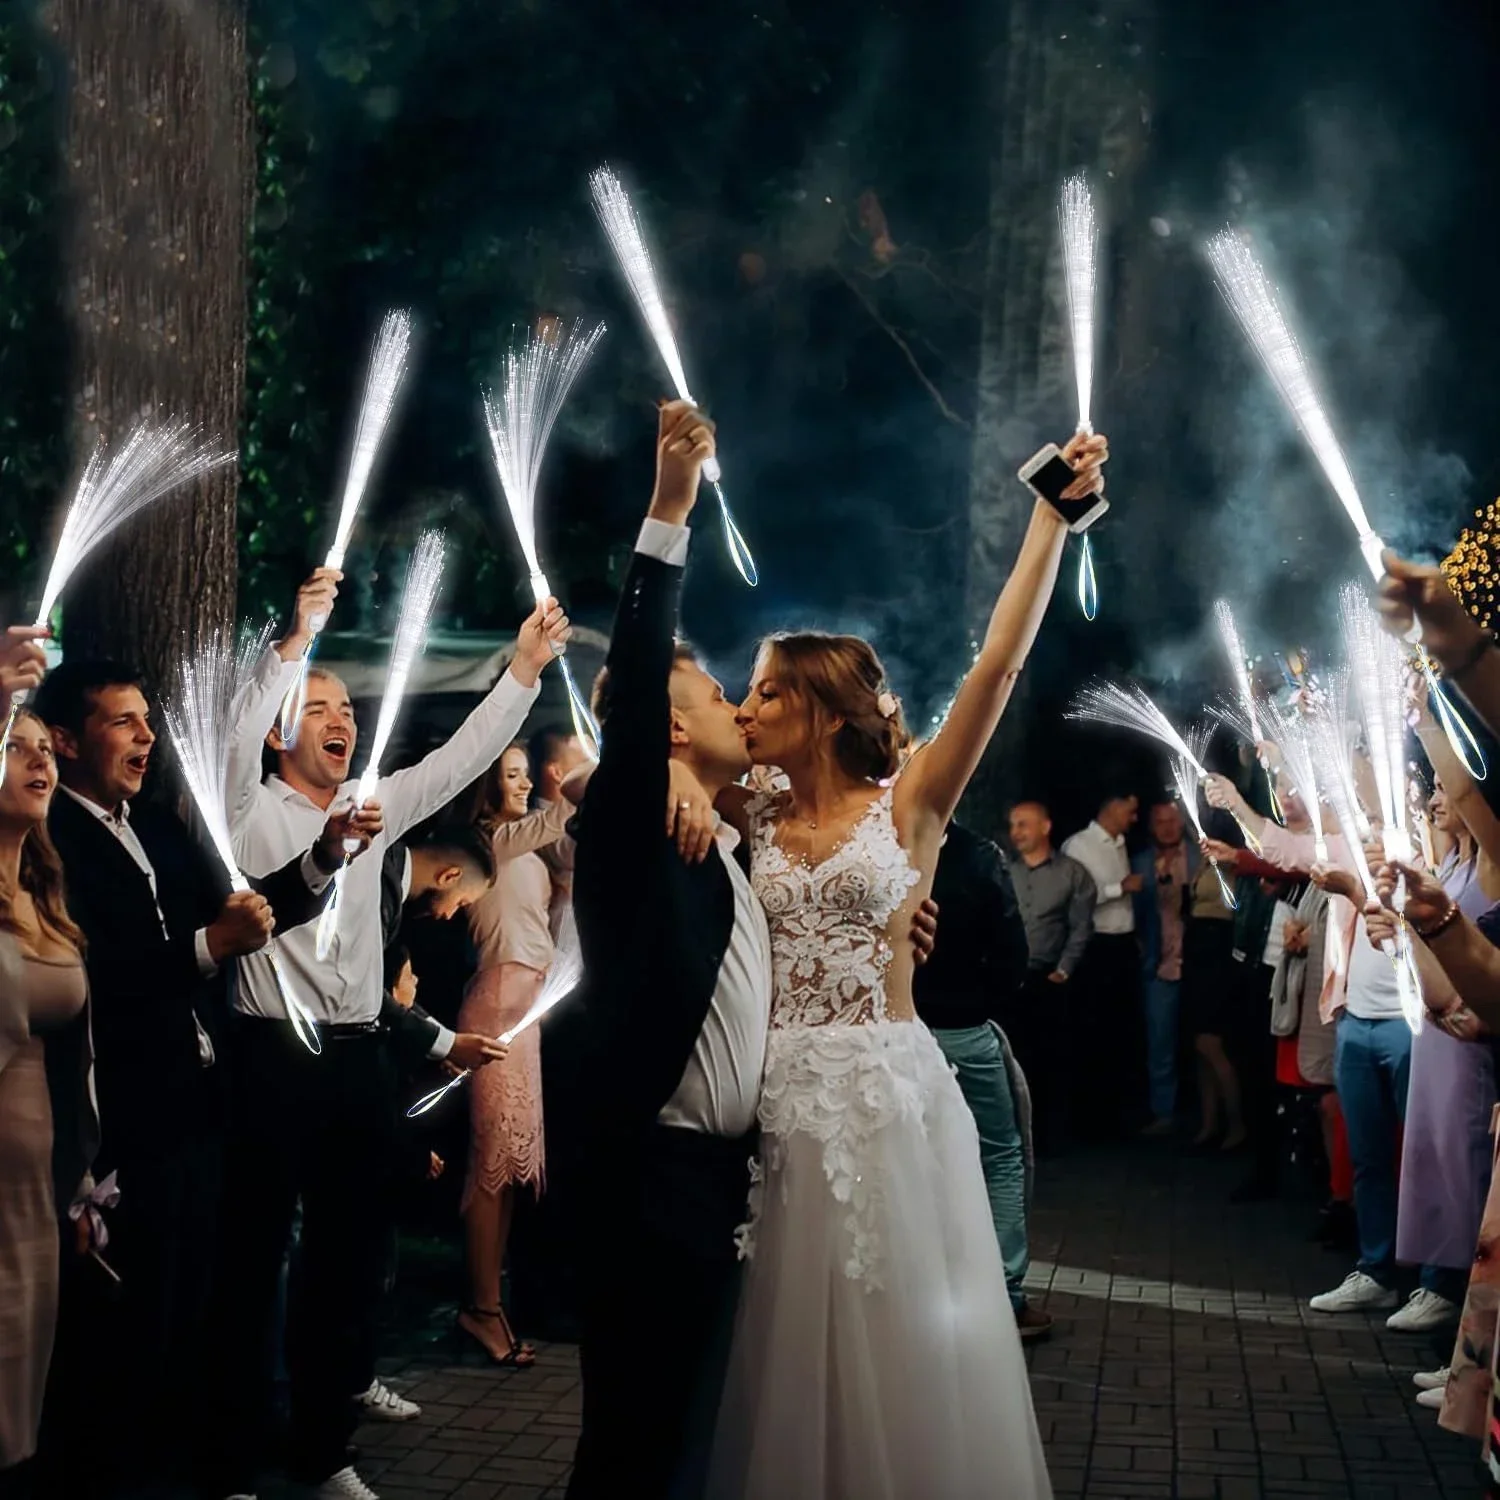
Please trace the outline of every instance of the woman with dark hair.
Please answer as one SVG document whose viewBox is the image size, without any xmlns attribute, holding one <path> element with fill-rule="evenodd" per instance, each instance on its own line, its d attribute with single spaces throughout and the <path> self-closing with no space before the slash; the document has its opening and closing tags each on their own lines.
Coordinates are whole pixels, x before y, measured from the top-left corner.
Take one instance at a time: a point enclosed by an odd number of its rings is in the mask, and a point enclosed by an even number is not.
<svg viewBox="0 0 1500 1500">
<path fill-rule="evenodd" d="M 563 836 L 566 808 L 530 813 L 531 780 L 527 750 L 519 741 L 509 746 L 477 787 L 471 814 L 474 825 L 493 841 L 495 884 L 468 909 L 470 933 L 480 965 L 466 992 L 458 1019 L 459 1030 L 495 1037 L 522 1019 L 538 994 L 554 954 L 550 917 L 553 888 L 551 873 L 536 849 Z M 536 1361 L 533 1348 L 517 1341 L 500 1299 L 502 1275 L 517 1186 L 543 1190 L 545 1161 L 539 1026 L 531 1026 L 514 1039 L 506 1056 L 475 1073 L 469 1083 L 471 1131 L 468 1167 L 461 1203 L 466 1230 L 469 1294 L 458 1323 L 499 1364 L 527 1367 Z M 525 837 L 517 837 L 523 819 L 528 825 Z"/>
<path fill-rule="evenodd" d="M 1048 604 L 1068 530 L 1056 510 L 1039 501 L 976 658 L 937 734 L 910 754 L 900 708 L 872 646 L 852 635 L 778 634 L 763 642 L 738 719 L 753 763 L 778 767 L 789 790 L 752 797 L 737 788 L 720 805 L 749 838 L 751 881 L 767 915 L 772 947 L 772 1014 L 760 1105 L 762 1152 L 741 1247 L 750 1259 L 720 1415 L 709 1492 L 716 1499 L 1003 1495 L 1019 1500 L 1052 1494 L 980 1163 L 976 1125 L 943 1054 L 912 1008 L 911 913 L 930 890 L 945 828 L 1000 719 Z M 1066 498 L 1099 492 L 1107 447 L 1102 437 L 1075 437 L 1064 453 L 1078 472 Z"/>
<path fill-rule="evenodd" d="M 81 954 L 82 938 L 65 907 L 61 863 L 47 835 L 46 816 L 58 782 L 51 737 L 39 719 L 25 710 L 16 718 L 3 747 L 6 774 L 0 788 L 0 1119 L 0 1495 L 25 1494 L 25 1471 L 16 1469 L 34 1454 L 56 1323 L 59 1275 L 59 1209 L 66 1210 L 87 1173 L 97 1135 L 89 1096 L 85 977 Z M 55 1116 L 48 1074 L 60 1084 L 60 1106 Z M 48 1038 L 59 1043 L 49 1057 Z M 70 1055 L 74 1067 L 59 1066 Z"/>
</svg>

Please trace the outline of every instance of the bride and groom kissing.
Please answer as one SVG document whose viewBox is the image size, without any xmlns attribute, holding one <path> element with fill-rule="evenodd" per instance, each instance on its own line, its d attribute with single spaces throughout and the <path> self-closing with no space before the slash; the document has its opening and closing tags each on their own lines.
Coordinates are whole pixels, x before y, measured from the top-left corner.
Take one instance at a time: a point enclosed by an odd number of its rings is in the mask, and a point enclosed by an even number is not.
<svg viewBox="0 0 1500 1500">
<path fill-rule="evenodd" d="M 585 970 L 579 1021 L 586 1120 L 581 1208 L 583 1425 L 568 1495 L 576 1500 L 630 1493 L 681 1500 L 903 1500 L 1051 1494 L 980 1166 L 975 1126 L 942 1053 L 912 1012 L 913 916 L 928 893 L 945 827 L 999 719 L 1051 595 L 1068 523 L 1040 498 L 978 655 L 940 731 L 913 752 L 876 652 L 854 636 L 774 635 L 759 648 L 746 701 L 738 708 L 675 635 L 699 470 L 714 451 L 713 423 L 683 401 L 660 408 L 655 488 L 624 587 L 595 703 L 603 743 L 576 821 L 574 901 Z M 1063 452 L 1077 474 L 1062 499 L 1101 492 L 1105 440 L 1079 436 Z M 779 768 L 790 789 L 758 795 L 740 785 L 752 763 Z"/>
</svg>

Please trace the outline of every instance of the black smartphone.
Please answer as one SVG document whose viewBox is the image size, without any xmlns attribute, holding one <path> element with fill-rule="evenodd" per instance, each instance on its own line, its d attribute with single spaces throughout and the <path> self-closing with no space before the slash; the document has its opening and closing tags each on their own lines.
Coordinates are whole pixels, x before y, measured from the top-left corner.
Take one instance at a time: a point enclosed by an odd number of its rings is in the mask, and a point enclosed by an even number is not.
<svg viewBox="0 0 1500 1500">
<path fill-rule="evenodd" d="M 1108 500 L 1098 495 L 1090 495 L 1077 499 L 1064 500 L 1061 493 L 1078 477 L 1054 444 L 1048 444 L 1029 459 L 1018 472 L 1018 477 L 1061 516 L 1072 532 L 1082 533 L 1110 508 Z"/>
</svg>

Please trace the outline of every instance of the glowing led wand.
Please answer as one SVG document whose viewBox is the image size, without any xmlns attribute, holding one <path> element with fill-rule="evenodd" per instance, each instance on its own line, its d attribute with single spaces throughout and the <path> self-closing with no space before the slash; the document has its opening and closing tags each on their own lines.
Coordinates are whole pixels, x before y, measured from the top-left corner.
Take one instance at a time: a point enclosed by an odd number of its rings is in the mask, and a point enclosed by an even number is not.
<svg viewBox="0 0 1500 1500">
<path fill-rule="evenodd" d="M 576 329 L 535 335 L 507 351 L 500 391 L 484 394 L 484 411 L 496 472 L 526 565 L 535 602 L 541 603 L 553 594 L 540 563 L 536 538 L 536 491 L 548 438 L 566 398 L 605 330 L 602 324 L 580 335 Z M 567 690 L 575 735 L 591 758 L 598 759 L 599 729 L 572 672 L 563 648 L 554 647 Z"/>
<path fill-rule="evenodd" d="M 356 789 L 356 805 L 361 806 L 375 794 L 380 780 L 380 765 L 398 717 L 412 668 L 425 642 L 441 579 L 443 564 L 443 532 L 430 530 L 420 535 L 410 562 L 391 651 L 386 684 L 366 767 Z M 338 927 L 344 884 L 351 856 L 359 850 L 359 840 L 345 841 L 345 859 L 336 874 L 333 893 L 323 908 L 316 931 L 317 958 L 326 960 Z"/>
<path fill-rule="evenodd" d="M 68 582 L 81 563 L 116 529 L 163 495 L 235 459 L 235 451 L 220 451 L 185 422 L 162 425 L 146 424 L 135 428 L 112 453 L 101 439 L 91 454 L 67 510 L 40 601 L 34 627 L 43 629 Z M 5 745 L 27 693 L 22 689 L 13 693 L 0 745 Z M 4 782 L 7 756 L 0 752 L 0 786 Z"/>
<path fill-rule="evenodd" d="M 1310 365 L 1288 321 L 1278 292 L 1246 237 L 1226 228 L 1209 241 L 1206 252 L 1223 296 L 1257 354 L 1351 522 L 1362 557 L 1377 584 L 1383 577 L 1385 544 L 1370 523 L 1350 467 L 1316 389 Z M 1484 762 L 1477 743 L 1449 700 L 1438 715 L 1455 752 L 1476 779 L 1484 778 Z M 1420 628 L 1415 626 L 1406 638 L 1413 644 L 1420 640 Z M 1431 688 L 1435 681 L 1419 652 Z"/>
<path fill-rule="evenodd" d="M 270 639 L 270 624 L 257 635 L 248 634 L 237 652 L 228 633 L 215 631 L 198 651 L 180 660 L 176 696 L 164 708 L 163 715 L 181 773 L 207 833 L 236 893 L 251 889 L 234 856 L 226 809 L 226 778 L 235 702 L 253 677 L 255 666 Z M 273 940 L 261 951 L 271 967 L 287 1016 L 300 1040 L 314 1054 L 321 1053 L 321 1041 L 312 1017 L 299 1000 Z"/>
<path fill-rule="evenodd" d="M 617 176 L 606 166 L 592 172 L 589 181 L 596 212 L 613 248 L 622 271 L 680 399 L 694 404 L 656 275 L 633 204 Z M 703 464 L 703 476 L 711 484 L 719 503 L 726 542 L 732 560 L 745 581 L 754 587 L 758 582 L 758 571 L 746 541 L 734 521 L 721 484 L 721 470 L 716 457 Z"/>
<path fill-rule="evenodd" d="M 1094 209 L 1087 182 L 1081 173 L 1064 180 L 1058 209 L 1078 409 L 1077 433 L 1091 435 L 1091 388 L 1094 362 L 1098 232 Z M 1098 613 L 1099 595 L 1090 535 L 1083 533 L 1078 576 L 1078 601 L 1085 619 L 1092 622 Z"/>
<path fill-rule="evenodd" d="M 385 315 L 375 340 L 358 417 L 333 545 L 324 559 L 325 569 L 341 570 L 352 529 L 405 376 L 412 329 L 410 313 L 398 309 Z M 317 637 L 327 624 L 327 615 L 317 615 L 308 621 L 312 635 L 298 663 L 297 674 L 282 705 L 279 730 L 287 749 L 294 746 L 306 697 L 308 668 Z"/>
<path fill-rule="evenodd" d="M 564 916 L 552 963 L 538 996 L 521 1020 L 496 1039 L 507 1046 L 522 1032 L 540 1020 L 575 989 L 582 975 L 582 959 L 571 911 L 567 911 Z M 465 1069 L 409 1107 L 407 1118 L 415 1118 L 436 1106 L 447 1094 L 460 1086 L 470 1075 L 471 1070 Z"/>
</svg>

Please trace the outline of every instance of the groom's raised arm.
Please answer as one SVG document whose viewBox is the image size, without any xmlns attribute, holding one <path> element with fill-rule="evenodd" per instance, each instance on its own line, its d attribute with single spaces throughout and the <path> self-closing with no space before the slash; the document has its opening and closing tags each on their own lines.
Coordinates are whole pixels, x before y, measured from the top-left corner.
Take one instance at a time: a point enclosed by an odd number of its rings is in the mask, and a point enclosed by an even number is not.
<svg viewBox="0 0 1500 1500">
<path fill-rule="evenodd" d="M 699 469 L 713 451 L 713 425 L 686 403 L 674 402 L 662 407 L 659 424 L 656 485 L 620 599 L 601 688 L 601 760 L 590 781 L 579 821 L 580 841 L 596 841 L 594 852 L 628 861 L 642 840 L 664 838 L 663 810 L 666 804 L 670 730 L 669 683 L 676 645 L 675 635 L 688 542 L 687 520 L 696 497 Z"/>
</svg>

